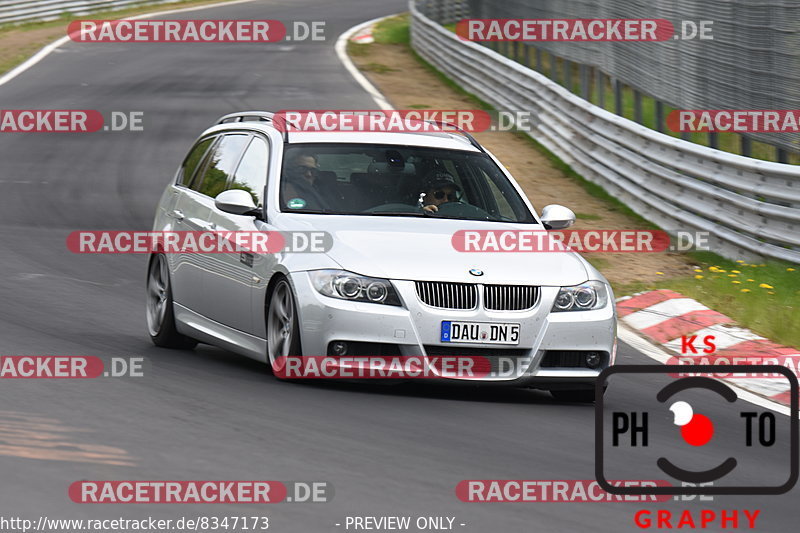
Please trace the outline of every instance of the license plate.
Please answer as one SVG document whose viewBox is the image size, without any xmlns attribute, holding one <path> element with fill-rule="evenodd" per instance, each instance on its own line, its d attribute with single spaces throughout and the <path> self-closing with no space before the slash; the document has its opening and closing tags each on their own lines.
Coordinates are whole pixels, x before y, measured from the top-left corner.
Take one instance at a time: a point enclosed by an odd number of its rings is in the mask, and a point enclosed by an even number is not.
<svg viewBox="0 0 800 533">
<path fill-rule="evenodd" d="M 494 323 L 451 321 L 441 321 L 441 342 L 518 345 L 520 325 L 513 323 Z"/>
</svg>

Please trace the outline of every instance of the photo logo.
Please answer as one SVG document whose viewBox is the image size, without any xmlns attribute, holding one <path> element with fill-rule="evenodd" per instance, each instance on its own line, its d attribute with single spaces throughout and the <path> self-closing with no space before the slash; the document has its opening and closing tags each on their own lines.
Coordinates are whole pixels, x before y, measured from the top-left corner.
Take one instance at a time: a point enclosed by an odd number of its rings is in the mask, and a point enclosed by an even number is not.
<svg viewBox="0 0 800 533">
<path fill-rule="evenodd" d="M 596 479 L 603 490 L 613 494 L 711 495 L 722 494 L 783 494 L 795 486 L 798 476 L 798 379 L 789 369 L 774 365 L 693 365 L 692 370 L 702 375 L 679 377 L 686 367 L 681 365 L 622 365 L 605 369 L 598 377 L 595 428 Z M 777 373 L 789 382 L 791 390 L 791 409 L 789 418 L 740 399 L 734 389 L 716 378 L 745 377 L 764 373 Z M 617 408 L 609 413 L 605 412 L 602 390 L 612 376 L 618 387 L 641 385 L 643 381 L 656 392 L 654 396 L 631 409 Z M 610 483 L 608 479 L 624 479 L 638 473 L 639 477 L 658 479 L 666 475 L 672 486 L 663 487 L 623 487 Z M 786 467 L 775 470 L 764 468 L 760 459 L 765 453 L 773 457 L 786 457 Z"/>
</svg>

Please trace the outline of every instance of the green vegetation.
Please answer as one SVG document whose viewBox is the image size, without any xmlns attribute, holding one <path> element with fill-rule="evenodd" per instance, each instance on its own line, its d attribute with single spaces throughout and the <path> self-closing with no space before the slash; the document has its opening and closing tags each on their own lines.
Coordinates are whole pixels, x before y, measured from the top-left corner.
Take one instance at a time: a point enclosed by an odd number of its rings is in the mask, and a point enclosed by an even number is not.
<svg viewBox="0 0 800 533">
<path fill-rule="evenodd" d="M 383 20 L 377 24 L 373 31 L 373 37 L 376 43 L 381 44 L 410 44 L 410 34 L 409 17 L 406 15 L 400 15 Z"/>
<path fill-rule="evenodd" d="M 668 279 L 651 284 L 632 284 L 615 288 L 621 295 L 661 288 L 666 288 L 679 292 L 729 316 L 738 323 L 775 342 L 800 348 L 800 315 L 797 311 L 800 306 L 800 266 L 778 261 L 769 261 L 765 263 L 751 263 L 744 261 L 729 261 L 709 252 L 696 252 L 689 255 L 697 262 L 694 277 L 684 277 Z"/>
</svg>

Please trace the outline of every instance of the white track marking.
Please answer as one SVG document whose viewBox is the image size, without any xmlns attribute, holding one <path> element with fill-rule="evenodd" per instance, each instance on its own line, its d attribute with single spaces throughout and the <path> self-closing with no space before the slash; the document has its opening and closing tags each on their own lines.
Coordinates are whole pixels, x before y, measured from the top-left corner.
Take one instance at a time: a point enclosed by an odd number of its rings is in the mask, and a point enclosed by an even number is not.
<svg viewBox="0 0 800 533">
<path fill-rule="evenodd" d="M 397 15 L 388 15 L 390 16 L 381 17 L 362 23 L 347 30 L 339 36 L 335 45 L 335 50 L 340 60 L 359 85 L 370 95 L 380 109 L 385 110 L 392 110 L 393 107 L 384 96 L 357 68 L 347 54 L 346 49 L 347 43 L 353 35 L 367 27 L 385 19 Z"/>
<path fill-rule="evenodd" d="M 690 298 L 673 298 L 658 303 L 630 314 L 622 318 L 632 327 L 640 330 L 656 325 L 669 319 L 677 317 L 693 311 L 709 310 L 709 308 Z"/>
</svg>

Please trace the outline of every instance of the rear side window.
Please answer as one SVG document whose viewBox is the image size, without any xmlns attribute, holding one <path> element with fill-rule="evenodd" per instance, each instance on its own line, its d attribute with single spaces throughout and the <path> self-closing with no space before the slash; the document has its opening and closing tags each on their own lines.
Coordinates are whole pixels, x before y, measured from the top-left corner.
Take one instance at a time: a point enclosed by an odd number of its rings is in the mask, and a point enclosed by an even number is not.
<svg viewBox="0 0 800 533">
<path fill-rule="evenodd" d="M 223 136 L 219 142 L 212 147 L 207 162 L 203 171 L 202 179 L 193 181 L 192 189 L 212 198 L 225 190 L 228 182 L 239 160 L 241 154 L 249 138 L 248 134 L 233 134 Z"/>
<path fill-rule="evenodd" d="M 214 141 L 214 137 L 205 139 L 196 144 L 187 156 L 180 170 L 177 183 L 186 187 L 190 187 L 191 181 L 194 174 L 212 142 Z"/>
<path fill-rule="evenodd" d="M 244 154 L 234 176 L 230 189 L 240 189 L 249 192 L 253 198 L 254 203 L 258 206 L 263 205 L 263 197 L 267 178 L 269 155 L 268 145 L 265 140 L 259 137 L 254 137 Z"/>
</svg>

